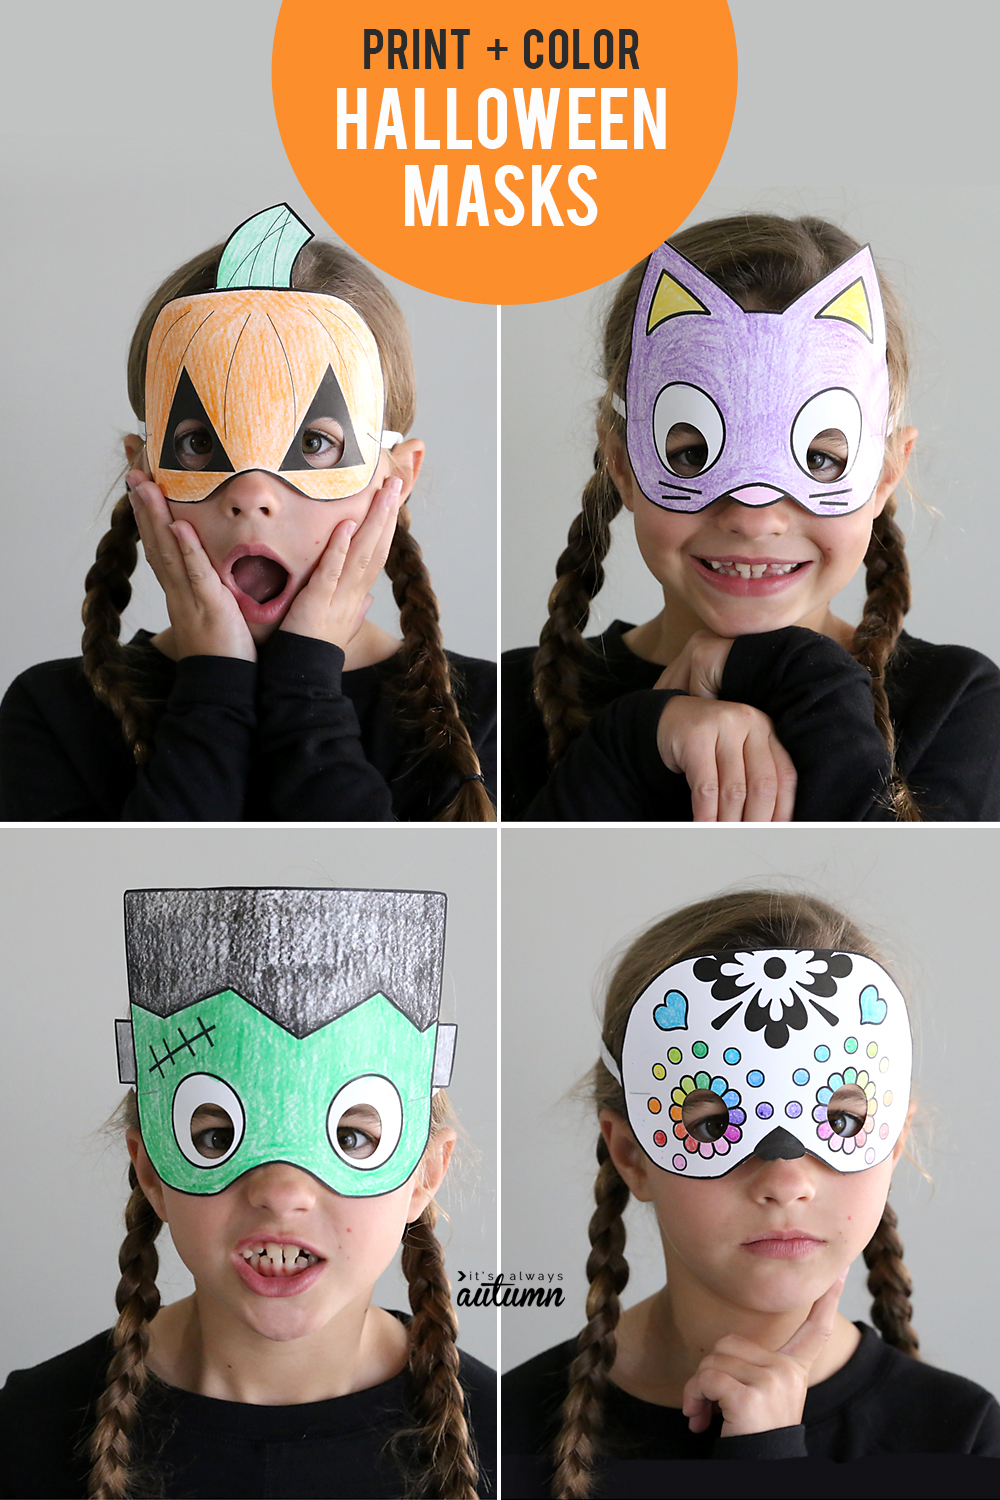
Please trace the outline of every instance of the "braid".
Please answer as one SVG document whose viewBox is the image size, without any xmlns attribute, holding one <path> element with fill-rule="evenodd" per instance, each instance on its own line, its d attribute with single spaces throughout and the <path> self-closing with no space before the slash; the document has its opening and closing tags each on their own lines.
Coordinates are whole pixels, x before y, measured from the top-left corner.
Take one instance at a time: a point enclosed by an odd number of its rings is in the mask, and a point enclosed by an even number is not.
<svg viewBox="0 0 1000 1500">
<path fill-rule="evenodd" d="M 84 631 L 82 640 L 83 672 L 98 700 L 109 708 L 118 720 L 125 740 L 138 765 L 146 762 L 153 727 L 150 706 L 139 697 L 134 688 L 127 659 L 120 643 L 121 617 L 132 597 L 130 578 L 136 567 L 138 530 L 127 494 L 118 500 L 112 512 L 110 526 L 98 545 L 95 559 L 85 579 L 86 592 L 82 612 Z"/>
<path fill-rule="evenodd" d="M 456 1344 L 457 1324 L 441 1247 L 435 1235 L 436 1210 L 432 1202 L 406 1230 L 403 1240 L 402 1269 L 408 1283 L 411 1310 L 409 1365 L 415 1391 L 415 1406 L 421 1425 L 408 1435 L 417 1439 L 419 1445 L 420 1477 L 416 1495 L 443 1500 L 475 1500 L 478 1471 L 472 1437 L 467 1422 L 464 1391 L 459 1379 L 459 1357 Z"/>
<path fill-rule="evenodd" d="M 872 1317 L 885 1342 L 916 1359 L 920 1359 L 918 1338 L 910 1322 L 912 1283 L 903 1259 L 903 1246 L 897 1230 L 898 1221 L 895 1211 L 887 1201 L 879 1226 L 863 1253 L 869 1272 L 867 1286 L 873 1298 Z"/>
<path fill-rule="evenodd" d="M 891 760 L 890 797 L 897 821 L 921 821 L 920 816 L 911 793 L 897 771 L 895 759 L 895 731 L 891 720 L 885 683 L 886 668 L 896 646 L 911 599 L 909 572 L 904 546 L 904 536 L 894 518 L 896 506 L 895 497 L 891 495 L 873 525 L 871 540 L 865 556 L 867 597 L 862 618 L 855 632 L 852 648 L 854 656 L 871 674 L 876 724 L 885 741 Z"/>
<path fill-rule="evenodd" d="M 618 1174 L 602 1134 L 597 1145 L 598 1172 L 594 1190 L 596 1207 L 589 1224 L 591 1250 L 587 1263 L 589 1290 L 586 1304 L 588 1321 L 578 1338 L 578 1353 L 569 1369 L 569 1388 L 562 1410 L 562 1425 L 553 1453 L 557 1465 L 552 1493 L 561 1500 L 584 1500 L 589 1495 L 598 1434 L 601 1424 L 603 1399 L 616 1353 L 615 1331 L 620 1315 L 620 1295 L 628 1281 L 629 1269 L 624 1254 L 626 1231 L 622 1216 L 629 1199 L 629 1188 Z"/>
<path fill-rule="evenodd" d="M 542 630 L 534 662 L 534 693 L 548 734 L 550 762 L 555 766 L 587 724 L 588 716 L 580 697 L 581 673 L 591 652 L 581 634 L 589 618 L 591 602 L 604 584 L 604 561 L 611 543 L 610 523 L 621 509 L 621 500 L 607 469 L 602 445 L 594 453 L 594 473 L 584 486 L 581 511 L 570 526 L 567 544 L 556 565 L 557 580 L 548 599 L 549 617 Z"/>
<path fill-rule="evenodd" d="M 89 1482 L 90 1500 L 115 1500 L 139 1492 L 137 1476 L 132 1467 L 131 1444 L 140 1399 L 148 1378 L 145 1362 L 148 1340 L 148 1324 L 160 1308 L 160 1297 L 156 1285 L 158 1255 L 154 1242 L 163 1225 L 139 1186 L 134 1167 L 130 1166 L 128 1178 L 131 1192 L 125 1211 L 126 1234 L 119 1253 L 120 1279 L 115 1297 L 119 1315 L 114 1331 L 114 1352 L 108 1368 L 105 1388 L 97 1403 L 97 1422 L 88 1446 L 92 1465 Z"/>
<path fill-rule="evenodd" d="M 467 727 L 460 714 L 454 694 L 450 665 L 442 643 L 438 604 L 420 548 L 411 533 L 408 507 L 401 507 L 386 566 L 400 614 L 406 675 L 398 692 L 414 728 L 418 731 L 427 752 L 448 776 L 462 782 L 450 803 L 438 816 L 439 821 L 495 822 L 496 811 L 480 777 L 480 764 Z"/>
</svg>

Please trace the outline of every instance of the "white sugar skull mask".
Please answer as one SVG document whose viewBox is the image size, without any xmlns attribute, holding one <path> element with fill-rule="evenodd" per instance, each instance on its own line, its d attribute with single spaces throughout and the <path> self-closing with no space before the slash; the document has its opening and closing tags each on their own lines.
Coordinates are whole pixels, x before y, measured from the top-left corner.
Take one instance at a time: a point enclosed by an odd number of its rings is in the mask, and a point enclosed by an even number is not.
<svg viewBox="0 0 1000 1500">
<path fill-rule="evenodd" d="M 622 1081 L 630 1127 L 648 1157 L 663 1170 L 694 1179 L 721 1177 L 752 1155 L 764 1160 L 812 1155 L 839 1172 L 858 1172 L 888 1159 L 903 1130 L 909 1101 L 912 1043 L 906 1005 L 895 983 L 882 967 L 865 955 L 824 950 L 778 949 L 711 953 L 675 964 L 657 976 L 633 1004 L 626 1027 L 620 1069 L 602 1048 L 605 1062 Z"/>
</svg>

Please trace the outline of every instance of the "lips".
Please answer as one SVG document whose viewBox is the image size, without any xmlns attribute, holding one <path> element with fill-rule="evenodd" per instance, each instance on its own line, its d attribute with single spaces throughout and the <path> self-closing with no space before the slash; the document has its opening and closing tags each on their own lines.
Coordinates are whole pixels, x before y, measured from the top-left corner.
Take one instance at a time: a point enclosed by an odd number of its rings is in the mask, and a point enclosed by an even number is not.
<svg viewBox="0 0 1000 1500">
<path fill-rule="evenodd" d="M 807 1256 L 823 1247 L 827 1242 L 805 1230 L 791 1229 L 769 1231 L 744 1242 L 741 1248 L 759 1257 L 782 1259 L 797 1259 Z"/>
<path fill-rule="evenodd" d="M 323 1272 L 327 1262 L 314 1247 L 303 1245 L 299 1236 L 266 1234 L 245 1238 L 235 1249 L 231 1258 L 238 1275 L 249 1290 L 263 1297 L 285 1297 L 299 1295 L 313 1285 Z"/>
<path fill-rule="evenodd" d="M 690 562 L 697 576 L 716 591 L 739 597 L 767 597 L 795 586 L 813 567 L 812 561 L 760 556 L 690 556 Z"/>
<path fill-rule="evenodd" d="M 271 623 L 280 618 L 295 592 L 292 574 L 279 556 L 269 548 L 261 544 L 243 544 L 233 549 L 225 559 L 220 569 L 220 575 L 235 597 L 244 616 L 250 623 Z"/>
</svg>

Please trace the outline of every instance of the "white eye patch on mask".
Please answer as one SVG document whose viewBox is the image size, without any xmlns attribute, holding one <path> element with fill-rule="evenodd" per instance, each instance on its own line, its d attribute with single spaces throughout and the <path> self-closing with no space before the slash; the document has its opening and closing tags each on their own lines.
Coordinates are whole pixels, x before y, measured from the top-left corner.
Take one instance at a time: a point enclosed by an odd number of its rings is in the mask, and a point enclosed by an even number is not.
<svg viewBox="0 0 1000 1500">
<path fill-rule="evenodd" d="M 620 1067 L 602 1045 L 602 1060 L 623 1085 L 629 1124 L 647 1156 L 664 1171 L 695 1178 L 720 1178 L 752 1155 L 764 1161 L 810 1154 L 840 1172 L 860 1171 L 888 1159 L 903 1130 L 909 1101 L 912 1043 L 905 1001 L 889 974 L 868 956 L 827 950 L 772 949 L 705 954 L 671 966 L 656 977 L 634 1003 L 626 1027 Z"/>
</svg>

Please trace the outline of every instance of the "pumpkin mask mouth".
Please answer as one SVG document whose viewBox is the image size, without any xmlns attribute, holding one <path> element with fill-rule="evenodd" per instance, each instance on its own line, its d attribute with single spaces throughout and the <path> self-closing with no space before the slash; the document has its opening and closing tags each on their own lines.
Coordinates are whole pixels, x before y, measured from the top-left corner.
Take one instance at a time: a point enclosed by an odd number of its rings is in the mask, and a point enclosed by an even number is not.
<svg viewBox="0 0 1000 1500">
<path fill-rule="evenodd" d="M 267 555 L 251 554 L 237 558 L 231 569 L 231 577 L 239 590 L 261 605 L 278 597 L 286 588 L 291 574 L 275 559 Z"/>
<path fill-rule="evenodd" d="M 194 503 L 208 498 L 235 475 L 254 470 L 270 473 L 309 498 L 326 501 L 350 497 L 366 488 L 374 475 L 382 446 L 400 441 L 399 434 L 383 432 L 384 388 L 379 352 L 371 330 L 351 304 L 326 293 L 292 289 L 293 262 L 313 234 L 284 203 L 259 213 L 234 230 L 221 256 L 214 289 L 167 302 L 156 319 L 147 350 L 145 401 L 148 458 L 153 478 L 169 500 Z M 335 463 L 317 453 L 324 440 L 316 425 L 337 424 L 343 445 Z"/>
</svg>

